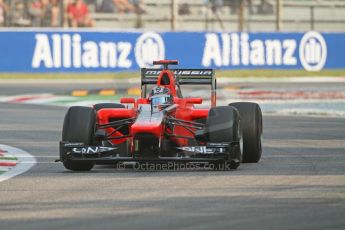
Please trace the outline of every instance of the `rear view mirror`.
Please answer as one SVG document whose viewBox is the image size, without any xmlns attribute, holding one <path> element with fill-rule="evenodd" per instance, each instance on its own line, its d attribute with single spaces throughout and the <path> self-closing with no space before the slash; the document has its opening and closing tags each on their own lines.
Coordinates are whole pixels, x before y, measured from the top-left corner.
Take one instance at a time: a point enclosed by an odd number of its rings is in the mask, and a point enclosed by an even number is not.
<svg viewBox="0 0 345 230">
<path fill-rule="evenodd" d="M 120 103 L 129 104 L 134 104 L 135 103 L 135 99 L 133 98 L 121 98 L 120 101 Z"/>
<path fill-rule="evenodd" d="M 202 104 L 202 98 L 186 98 L 186 103 L 195 104 Z"/>
</svg>

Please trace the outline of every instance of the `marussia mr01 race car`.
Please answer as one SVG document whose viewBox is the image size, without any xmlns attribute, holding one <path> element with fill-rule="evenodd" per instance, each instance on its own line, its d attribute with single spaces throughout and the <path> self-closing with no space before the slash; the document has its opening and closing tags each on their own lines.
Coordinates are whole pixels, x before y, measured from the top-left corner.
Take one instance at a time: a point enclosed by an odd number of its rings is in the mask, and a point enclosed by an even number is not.
<svg viewBox="0 0 345 230">
<path fill-rule="evenodd" d="M 221 165 L 226 165 L 231 169 L 235 169 L 242 163 L 254 163 L 259 161 L 261 157 L 262 114 L 258 104 L 246 102 L 232 103 L 226 106 L 216 106 L 216 81 L 213 69 L 169 69 L 167 65 L 178 65 L 177 61 L 164 60 L 152 62 L 155 65 L 162 65 L 163 69 L 145 68 L 141 69 L 141 95 L 140 99 L 128 98 L 122 98 L 119 103 L 104 103 L 96 104 L 92 107 L 71 106 L 65 115 L 60 146 L 60 160 L 67 169 L 77 171 L 87 171 L 92 169 L 95 164 L 103 164 L 125 162 L 148 163 L 163 163 L 172 162 L 180 164 L 195 163 Z M 211 85 L 211 108 L 199 108 L 194 105 L 202 103 L 202 98 L 182 98 L 181 85 Z M 148 90 L 149 85 L 154 88 Z"/>
</svg>

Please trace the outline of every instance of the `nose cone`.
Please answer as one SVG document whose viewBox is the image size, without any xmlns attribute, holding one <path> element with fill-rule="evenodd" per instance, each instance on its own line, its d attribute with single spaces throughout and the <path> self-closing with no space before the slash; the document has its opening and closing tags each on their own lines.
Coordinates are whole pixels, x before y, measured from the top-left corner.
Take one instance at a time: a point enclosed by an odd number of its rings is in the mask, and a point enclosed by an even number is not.
<svg viewBox="0 0 345 230">
<path fill-rule="evenodd" d="M 163 112 L 159 111 L 155 111 L 153 112 L 150 105 L 142 105 L 139 112 L 136 120 L 132 126 L 131 127 L 131 131 L 134 137 L 138 135 L 139 134 L 152 134 L 157 137 L 161 136 L 163 127 L 163 123 L 164 117 Z"/>
</svg>

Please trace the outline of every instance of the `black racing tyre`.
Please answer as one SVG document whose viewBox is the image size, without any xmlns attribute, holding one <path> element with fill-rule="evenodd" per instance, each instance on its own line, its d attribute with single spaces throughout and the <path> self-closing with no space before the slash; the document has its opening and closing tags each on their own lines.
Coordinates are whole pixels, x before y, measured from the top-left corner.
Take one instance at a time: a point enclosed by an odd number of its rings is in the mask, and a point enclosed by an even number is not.
<svg viewBox="0 0 345 230">
<path fill-rule="evenodd" d="M 73 142 L 81 142 L 87 145 L 92 145 L 94 141 L 94 133 L 96 117 L 96 113 L 94 109 L 87 107 L 78 106 L 70 107 L 65 116 L 62 133 L 62 141 Z M 67 169 L 74 171 L 88 171 L 92 169 L 95 163 L 86 161 L 76 160 L 72 160 L 67 157 L 63 151 L 60 151 L 62 155 L 61 158 L 64 165 Z"/>
<path fill-rule="evenodd" d="M 241 141 L 240 122 L 240 116 L 236 108 L 228 106 L 217 106 L 219 107 L 214 107 L 210 109 L 209 114 L 206 121 L 205 129 L 206 135 L 206 139 L 210 142 L 228 142 Z M 239 145 L 234 151 L 231 151 L 228 161 L 229 165 L 231 169 L 236 169 L 240 164 L 242 157 L 242 153 Z"/>
<path fill-rule="evenodd" d="M 126 107 L 122 104 L 116 103 L 99 103 L 97 104 L 96 104 L 93 106 L 96 111 L 99 111 L 100 109 L 111 108 L 124 108 Z"/>
<path fill-rule="evenodd" d="M 262 149 L 261 138 L 263 130 L 262 123 L 262 114 L 261 109 L 259 105 L 255 103 L 245 102 L 238 102 L 236 103 L 230 103 L 229 106 L 235 107 L 239 112 L 241 119 L 241 124 L 243 139 L 243 163 L 256 163 L 260 160 L 262 153 Z"/>
<path fill-rule="evenodd" d="M 207 138 L 209 142 L 229 142 L 237 140 L 237 127 L 239 124 L 239 115 L 237 110 L 231 107 L 227 106 L 217 106 L 219 107 L 214 107 L 210 109 L 209 114 L 206 121 L 206 128 L 205 126 Z"/>
</svg>

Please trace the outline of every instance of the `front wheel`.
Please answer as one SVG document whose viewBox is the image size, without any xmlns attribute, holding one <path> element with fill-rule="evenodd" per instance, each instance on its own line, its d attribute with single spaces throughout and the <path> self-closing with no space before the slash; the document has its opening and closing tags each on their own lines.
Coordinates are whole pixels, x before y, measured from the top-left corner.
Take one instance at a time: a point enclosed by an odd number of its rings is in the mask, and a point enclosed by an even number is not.
<svg viewBox="0 0 345 230">
<path fill-rule="evenodd" d="M 74 106 L 70 107 L 65 116 L 62 133 L 62 141 L 71 142 L 80 142 L 86 145 L 91 145 L 94 141 L 94 131 L 95 127 L 96 113 L 94 109 L 88 107 Z M 92 169 L 95 163 L 81 160 L 74 160 L 70 159 L 64 151 L 60 148 L 60 158 L 65 168 L 74 171 L 88 171 Z"/>
</svg>

